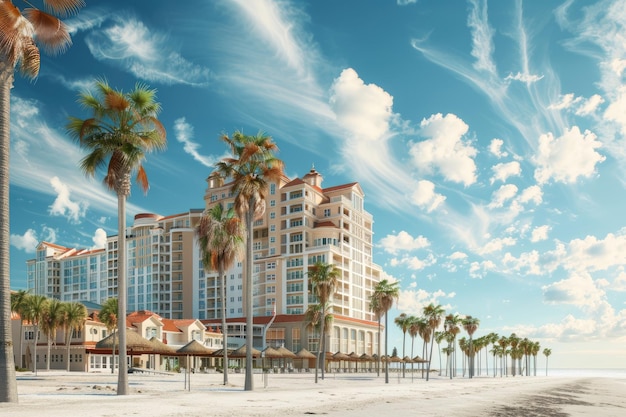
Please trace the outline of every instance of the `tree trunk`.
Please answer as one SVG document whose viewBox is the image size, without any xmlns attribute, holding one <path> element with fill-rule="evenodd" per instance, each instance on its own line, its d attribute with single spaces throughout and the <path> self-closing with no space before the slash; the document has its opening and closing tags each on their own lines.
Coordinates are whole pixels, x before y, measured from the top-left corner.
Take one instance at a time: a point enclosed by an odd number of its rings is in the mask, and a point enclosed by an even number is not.
<svg viewBox="0 0 626 417">
<path fill-rule="evenodd" d="M 128 395 L 129 391 L 128 378 L 127 353 L 126 326 L 127 292 L 126 277 L 127 273 L 125 248 L 126 242 L 125 232 L 126 224 L 126 198 L 129 194 L 130 186 L 130 173 L 123 175 L 122 183 L 118 189 L 118 263 L 117 267 L 118 273 L 118 315 L 119 359 L 118 378 L 117 395 Z"/>
<path fill-rule="evenodd" d="M 246 258 L 245 262 L 246 268 L 245 280 L 246 302 L 246 344 L 245 377 L 244 390 L 249 391 L 253 390 L 253 363 L 252 359 L 253 339 L 253 279 L 252 275 L 253 267 L 253 258 L 252 254 L 253 240 L 253 222 L 255 202 L 255 197 L 250 197 L 248 209 L 246 216 L 246 228 L 247 232 L 246 251 Z"/>
<path fill-rule="evenodd" d="M 389 384 L 389 366 L 388 345 L 388 310 L 385 314 L 385 359 L 386 357 L 385 364 L 385 383 Z"/>
<path fill-rule="evenodd" d="M 17 387 L 11 325 L 10 280 L 10 248 L 9 183 L 10 131 L 10 91 L 13 85 L 13 66 L 7 64 L 6 60 L 0 60 L 0 86 L 1 90 L 0 99 L 0 227 L 0 321 L 0 378 L 3 382 L 0 386 L 0 402 L 18 402 Z"/>
<path fill-rule="evenodd" d="M 226 385 L 228 384 L 228 351 L 227 340 L 226 317 L 226 288 L 227 282 L 226 277 L 224 273 L 224 267 L 223 262 L 220 262 L 218 269 L 218 273 L 221 281 L 220 296 L 222 300 L 222 321 L 221 319 L 222 327 L 223 349 L 223 384 Z"/>
</svg>

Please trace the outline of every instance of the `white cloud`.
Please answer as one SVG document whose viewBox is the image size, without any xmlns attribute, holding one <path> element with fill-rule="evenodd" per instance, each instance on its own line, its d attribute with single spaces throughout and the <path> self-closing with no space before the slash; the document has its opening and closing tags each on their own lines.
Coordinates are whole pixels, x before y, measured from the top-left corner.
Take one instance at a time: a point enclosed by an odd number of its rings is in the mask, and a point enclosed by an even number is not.
<svg viewBox="0 0 626 417">
<path fill-rule="evenodd" d="M 462 252 L 457 251 L 453 253 L 448 257 L 451 260 L 462 260 L 467 259 L 468 255 Z"/>
<path fill-rule="evenodd" d="M 411 203 L 425 210 L 430 213 L 439 207 L 445 201 L 446 197 L 435 192 L 435 184 L 427 180 L 419 180 L 410 198 Z"/>
<path fill-rule="evenodd" d="M 582 104 L 576 109 L 575 114 L 581 116 L 586 116 L 594 113 L 603 102 L 604 104 L 604 99 L 600 95 L 596 94 L 592 96 L 587 100 L 583 100 Z"/>
<path fill-rule="evenodd" d="M 97 249 L 104 248 L 106 247 L 107 239 L 107 234 L 105 230 L 101 228 L 97 228 L 95 232 L 93 237 L 92 238 L 94 245 L 91 249 Z"/>
<path fill-rule="evenodd" d="M 93 56 L 100 61 L 107 61 L 123 66 L 127 71 L 144 80 L 172 85 L 177 84 L 184 84 L 200 86 L 207 85 L 211 75 L 209 70 L 188 61 L 177 52 L 168 46 L 167 35 L 147 27 L 143 22 L 133 18 L 125 19 L 117 16 L 114 24 L 107 27 L 103 26 L 97 31 L 90 32 L 85 41 Z"/>
<path fill-rule="evenodd" d="M 485 277 L 488 272 L 496 270 L 496 266 L 494 262 L 489 260 L 478 262 L 471 262 L 469 272 L 470 277 L 476 279 L 481 279 Z"/>
<path fill-rule="evenodd" d="M 502 158 L 508 156 L 508 153 L 503 151 L 502 150 L 503 143 L 504 143 L 502 139 L 495 138 L 490 142 L 489 149 L 490 153 L 497 157 L 498 158 Z"/>
<path fill-rule="evenodd" d="M 405 6 L 410 4 L 414 4 L 417 3 L 417 0 L 397 0 L 397 4 L 400 6 Z"/>
<path fill-rule="evenodd" d="M 412 237 L 407 231 L 401 231 L 396 235 L 388 235 L 380 240 L 379 244 L 386 252 L 394 255 L 402 251 L 411 251 L 428 247 L 430 243 L 427 238 L 422 236 Z"/>
<path fill-rule="evenodd" d="M 453 308 L 448 301 L 456 296 L 455 292 L 447 293 L 441 290 L 430 293 L 422 289 L 414 290 L 400 290 L 399 295 L 397 309 L 409 315 L 421 316 L 423 313 L 423 308 L 429 304 L 440 305 L 446 310 L 450 310 Z"/>
<path fill-rule="evenodd" d="M 37 246 L 39 242 L 36 232 L 32 229 L 28 229 L 23 235 L 19 235 L 13 234 L 10 235 L 10 241 L 11 245 L 15 247 L 28 253 L 35 253 Z"/>
<path fill-rule="evenodd" d="M 198 151 L 200 145 L 192 140 L 194 137 L 194 130 L 193 126 L 186 122 L 186 118 L 182 117 L 174 120 L 174 128 L 176 139 L 184 145 L 184 151 L 193 157 L 197 161 L 207 167 L 213 167 L 217 159 L 208 156 L 201 155 Z"/>
<path fill-rule="evenodd" d="M 571 304 L 581 308 L 595 308 L 601 304 L 605 298 L 605 294 L 604 290 L 598 288 L 591 277 L 586 274 L 579 275 L 575 274 L 567 278 L 542 287 L 545 301 L 549 303 L 560 304 Z"/>
<path fill-rule="evenodd" d="M 396 267 L 401 265 L 411 270 L 418 271 L 430 266 L 434 265 L 437 261 L 433 254 L 428 254 L 425 259 L 421 259 L 416 256 L 404 256 L 400 258 L 392 258 L 390 261 L 390 266 Z"/>
<path fill-rule="evenodd" d="M 66 217 L 70 222 L 75 224 L 80 223 L 80 220 L 85 216 L 87 208 L 87 203 L 72 201 L 70 197 L 70 190 L 68 186 L 61 181 L 58 177 L 55 176 L 50 179 L 50 183 L 57 194 L 56 198 L 52 205 L 49 208 L 50 215 Z"/>
<path fill-rule="evenodd" d="M 364 83 L 351 67 L 342 71 L 341 75 L 335 81 L 331 89 L 332 93 L 330 100 L 330 105 L 337 117 L 337 122 L 354 136 L 369 141 L 376 141 L 388 134 L 390 120 L 392 113 L 393 97 L 377 85 Z"/>
<path fill-rule="evenodd" d="M 506 237 L 502 238 L 495 238 L 487 242 L 483 247 L 478 250 L 478 253 L 482 255 L 492 253 L 497 251 L 501 251 L 505 247 L 510 246 L 514 246 L 516 243 L 516 239 L 511 237 Z"/>
<path fill-rule="evenodd" d="M 605 120 L 616 122 L 620 127 L 622 135 L 626 135 L 626 86 L 621 86 L 618 90 L 615 97 L 606 109 L 604 115 Z"/>
<path fill-rule="evenodd" d="M 492 194 L 492 200 L 488 207 L 494 208 L 503 207 L 504 203 L 509 200 L 513 199 L 517 193 L 518 187 L 512 184 L 504 184 L 497 190 Z"/>
<path fill-rule="evenodd" d="M 507 81 L 518 81 L 529 84 L 534 83 L 544 78 L 544 76 L 518 72 L 519 73 L 513 74 L 511 73 L 505 77 L 506 82 Z"/>
<path fill-rule="evenodd" d="M 463 184 L 467 186 L 476 182 L 476 165 L 473 158 L 478 152 L 468 141 L 464 141 L 463 136 L 468 132 L 468 125 L 454 114 L 443 115 L 439 113 L 421 122 L 421 135 L 428 139 L 414 143 L 410 147 L 409 152 L 416 167 L 423 172 L 430 173 L 439 172 L 446 180 Z"/>
<path fill-rule="evenodd" d="M 499 163 L 492 167 L 492 171 L 494 172 L 494 176 L 490 180 L 491 184 L 498 180 L 504 182 L 511 176 L 520 176 L 521 172 L 521 167 L 520 163 L 516 161 L 505 163 Z"/>
<path fill-rule="evenodd" d="M 562 95 L 559 102 L 551 104 L 547 107 L 548 109 L 557 110 L 569 109 L 570 108 L 577 103 L 579 103 L 582 99 L 581 97 L 577 97 L 572 93 L 567 93 L 569 94 Z"/>
<path fill-rule="evenodd" d="M 537 242 L 541 241 L 549 239 L 548 238 L 548 233 L 550 229 L 550 226 L 546 225 L 542 225 L 533 229 L 531 235 L 531 239 L 530 237 L 531 242 Z"/>
<path fill-rule="evenodd" d="M 520 203 L 525 204 L 531 201 L 538 205 L 542 203 L 543 199 L 543 193 L 540 187 L 536 185 L 528 187 L 521 192 L 519 198 Z"/>
<path fill-rule="evenodd" d="M 604 161 L 605 157 L 595 151 L 602 146 L 595 134 L 588 131 L 581 133 L 578 127 L 574 126 L 570 130 L 566 130 L 563 136 L 556 138 L 550 133 L 542 135 L 539 139 L 539 147 L 534 159 L 537 166 L 535 173 L 535 178 L 541 185 L 551 180 L 566 183 L 574 183 L 580 177 L 591 177 L 595 172 L 596 164 Z"/>
</svg>

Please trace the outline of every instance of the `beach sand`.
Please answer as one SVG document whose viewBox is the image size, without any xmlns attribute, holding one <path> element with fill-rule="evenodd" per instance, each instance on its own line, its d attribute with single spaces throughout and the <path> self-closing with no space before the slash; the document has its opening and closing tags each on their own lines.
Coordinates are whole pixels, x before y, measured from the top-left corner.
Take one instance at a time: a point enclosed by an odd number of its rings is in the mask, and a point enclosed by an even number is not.
<svg viewBox="0 0 626 417">
<path fill-rule="evenodd" d="M 593 377 L 498 377 L 456 378 L 452 380 L 434 375 L 427 382 L 418 374 L 400 379 L 396 373 L 390 375 L 389 384 L 385 384 L 383 374 L 379 378 L 374 374 L 330 374 L 315 384 L 313 374 L 268 374 L 266 381 L 263 374 L 255 374 L 254 391 L 243 391 L 244 374 L 229 374 L 229 386 L 222 385 L 222 374 L 192 374 L 190 391 L 186 386 L 184 374 L 165 375 L 129 374 L 130 395 L 120 396 L 115 395 L 117 375 L 102 373 L 68 373 L 56 371 L 40 371 L 37 376 L 31 373 L 18 373 L 19 404 L 0 404 L 0 415 L 4 417 L 84 417 L 143 416 L 157 417 L 244 416 L 254 417 L 277 416 L 284 417 L 314 415 L 350 417 L 363 416 L 460 416 L 491 416 L 496 417 L 513 416 L 536 417 L 594 416 L 609 417 L 626 416 L 626 379 Z"/>
</svg>

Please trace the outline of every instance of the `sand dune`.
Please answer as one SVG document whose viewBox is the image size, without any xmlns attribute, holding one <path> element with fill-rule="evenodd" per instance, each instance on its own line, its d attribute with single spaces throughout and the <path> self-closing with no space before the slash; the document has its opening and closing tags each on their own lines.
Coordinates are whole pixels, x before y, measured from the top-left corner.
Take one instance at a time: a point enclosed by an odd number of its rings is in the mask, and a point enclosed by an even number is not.
<svg viewBox="0 0 626 417">
<path fill-rule="evenodd" d="M 4 417 L 64 417 L 147 416 L 154 417 L 169 416 L 204 417 L 249 416 L 253 417 L 319 415 L 348 417 L 365 416 L 498 416 L 596 416 L 609 417 L 626 415 L 626 378 L 548 377 L 482 377 L 471 379 L 432 377 L 428 383 L 418 375 L 402 379 L 393 373 L 388 384 L 374 374 L 331 374 L 315 385 L 313 374 L 269 374 L 266 381 L 262 374 L 255 375 L 255 391 L 243 391 L 244 376 L 240 374 L 229 375 L 229 386 L 222 385 L 222 374 L 193 374 L 188 389 L 183 374 L 169 375 L 129 374 L 131 394 L 126 396 L 116 396 L 115 391 L 117 376 L 112 374 L 45 372 L 18 375 L 19 404 L 0 404 L 0 414 Z"/>
</svg>

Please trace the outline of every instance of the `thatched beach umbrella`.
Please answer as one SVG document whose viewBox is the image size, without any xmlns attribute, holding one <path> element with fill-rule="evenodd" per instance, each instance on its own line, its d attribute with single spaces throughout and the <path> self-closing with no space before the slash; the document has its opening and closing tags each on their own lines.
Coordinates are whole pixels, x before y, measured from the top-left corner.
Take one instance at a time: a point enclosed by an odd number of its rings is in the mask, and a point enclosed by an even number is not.
<svg viewBox="0 0 626 417">
<path fill-rule="evenodd" d="M 336 352 L 333 356 L 332 355 L 333 359 L 339 362 L 339 368 L 341 368 L 341 361 L 342 361 L 346 362 L 351 360 L 351 359 L 347 354 L 340 352 Z M 344 365 L 345 367 L 345 362 Z"/>
<path fill-rule="evenodd" d="M 301 360 L 301 367 L 300 369 L 304 368 L 304 362 L 306 359 L 307 363 L 307 368 L 305 369 L 309 369 L 310 360 L 315 359 L 316 359 L 316 356 L 305 348 L 301 348 L 297 353 L 296 351 L 296 358 Z"/>
<path fill-rule="evenodd" d="M 366 353 L 365 353 L 360 356 L 360 360 L 363 362 L 366 362 L 370 365 L 366 368 L 370 371 L 371 371 L 371 363 L 375 361 L 375 358 L 372 356 Z"/>
<path fill-rule="evenodd" d="M 177 351 L 172 347 L 164 343 L 156 337 L 152 337 L 149 341 L 152 346 L 152 352 L 158 354 L 173 354 Z"/>
<path fill-rule="evenodd" d="M 189 391 L 190 389 L 190 376 L 191 370 L 190 357 L 193 356 L 195 357 L 200 356 L 211 356 L 212 351 L 196 340 L 193 340 L 188 343 L 176 351 L 180 355 L 186 355 L 187 359 L 187 369 L 185 373 L 185 384 Z M 189 378 L 187 378 L 187 374 L 189 374 Z"/>
<path fill-rule="evenodd" d="M 128 331 L 126 335 L 127 339 L 127 349 L 130 351 L 152 351 L 152 344 L 146 339 L 137 333 L 133 331 Z M 95 347 L 98 349 L 113 349 L 114 345 L 119 347 L 119 341 L 118 334 L 119 333 L 115 332 L 103 339 L 98 342 Z"/>
<path fill-rule="evenodd" d="M 267 348 L 263 350 L 262 355 L 264 359 L 264 368 L 266 367 L 265 364 L 265 359 L 269 359 L 270 363 L 270 366 L 272 366 L 273 359 L 278 359 L 282 357 L 280 353 L 274 348 L 270 346 L 267 347 Z"/>
</svg>

